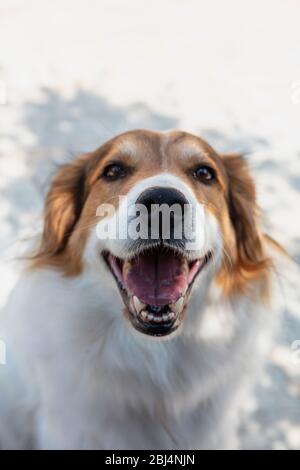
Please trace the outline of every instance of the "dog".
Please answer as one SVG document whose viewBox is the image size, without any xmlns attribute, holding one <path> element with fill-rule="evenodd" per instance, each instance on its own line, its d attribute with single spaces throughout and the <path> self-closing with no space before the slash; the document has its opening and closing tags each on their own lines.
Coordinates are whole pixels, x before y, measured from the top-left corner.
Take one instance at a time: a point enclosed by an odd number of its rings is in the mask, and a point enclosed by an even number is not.
<svg viewBox="0 0 300 470">
<path fill-rule="evenodd" d="M 135 129 L 113 138 L 95 151 L 79 156 L 59 169 L 52 180 L 45 203 L 43 231 L 36 252 L 30 257 L 2 315 L 1 336 L 7 347 L 7 365 L 1 368 L 0 441 L 1 448 L 66 449 L 218 449 L 238 447 L 237 434 L 240 407 L 245 391 L 254 383 L 271 343 L 278 313 L 274 300 L 276 286 L 275 266 L 282 254 L 280 246 L 262 231 L 254 181 L 244 157 L 237 154 L 220 155 L 200 137 L 179 131 L 158 132 Z M 174 205 L 182 211 L 170 213 L 170 231 L 164 235 L 160 216 L 155 237 L 148 236 L 154 223 L 152 216 L 163 207 L 171 209 Z M 131 209 L 138 205 L 148 210 L 139 216 L 140 232 L 135 222 L 139 215 Z M 185 225 L 175 234 L 175 230 L 181 220 Z"/>
</svg>

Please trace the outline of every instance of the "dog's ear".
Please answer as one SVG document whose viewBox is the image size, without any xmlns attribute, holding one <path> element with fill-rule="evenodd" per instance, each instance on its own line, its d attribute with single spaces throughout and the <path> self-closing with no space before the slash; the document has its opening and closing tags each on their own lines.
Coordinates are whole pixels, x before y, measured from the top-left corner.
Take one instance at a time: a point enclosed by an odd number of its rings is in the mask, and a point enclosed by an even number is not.
<svg viewBox="0 0 300 470">
<path fill-rule="evenodd" d="M 238 154 L 228 154 L 222 156 L 228 180 L 228 195 L 227 193 L 229 211 L 231 223 L 234 229 L 236 244 L 236 254 L 237 262 L 243 270 L 249 271 L 258 269 L 261 264 L 265 262 L 264 255 L 263 244 L 258 222 L 258 209 L 256 201 L 256 191 L 254 181 L 247 164 L 243 157 Z"/>
<path fill-rule="evenodd" d="M 52 181 L 47 195 L 44 212 L 44 225 L 39 252 L 39 256 L 50 256 L 55 255 L 63 251 L 66 245 L 71 232 L 79 218 L 83 205 L 85 197 L 86 163 L 86 158 L 83 156 L 77 158 L 72 162 L 61 167 L 57 172 Z"/>
</svg>

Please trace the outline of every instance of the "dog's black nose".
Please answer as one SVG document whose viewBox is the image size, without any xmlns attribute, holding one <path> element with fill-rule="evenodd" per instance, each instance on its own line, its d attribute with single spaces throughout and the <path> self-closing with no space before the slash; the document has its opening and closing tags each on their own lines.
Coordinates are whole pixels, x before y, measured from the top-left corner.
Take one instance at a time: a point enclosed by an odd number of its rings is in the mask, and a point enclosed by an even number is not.
<svg viewBox="0 0 300 470">
<path fill-rule="evenodd" d="M 188 202 L 185 196 L 179 191 L 172 188 L 154 187 L 144 191 L 139 197 L 136 202 L 136 204 L 142 205 L 147 209 L 148 221 L 145 221 L 147 226 L 146 230 L 149 235 L 151 234 L 151 238 L 155 240 L 177 240 L 177 244 L 184 243 L 184 225 L 183 223 L 185 211 L 185 206 Z"/>
<path fill-rule="evenodd" d="M 175 189 L 171 188 L 158 187 L 154 187 L 143 191 L 135 203 L 144 205 L 147 208 L 149 216 L 153 205 L 159 205 L 165 204 L 170 207 L 175 204 L 179 206 L 184 211 L 184 205 L 189 203 L 188 202 L 184 195 L 179 191 Z"/>
</svg>

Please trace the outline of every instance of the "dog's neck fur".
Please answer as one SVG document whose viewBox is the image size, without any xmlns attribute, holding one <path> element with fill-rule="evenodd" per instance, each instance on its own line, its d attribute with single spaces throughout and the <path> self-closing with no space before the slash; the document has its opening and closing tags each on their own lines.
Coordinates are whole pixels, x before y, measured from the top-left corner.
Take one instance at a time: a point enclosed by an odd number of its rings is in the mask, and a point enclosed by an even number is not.
<svg viewBox="0 0 300 470">
<path fill-rule="evenodd" d="M 20 281 L 10 302 L 14 335 L 16 359 L 25 377 L 25 382 L 30 385 L 30 393 L 41 420 L 40 426 L 46 426 L 45 431 L 40 433 L 38 446 L 57 447 L 84 446 L 78 442 L 85 437 L 88 446 L 102 447 L 109 446 L 109 442 L 116 442 L 116 446 L 143 446 L 144 439 L 155 447 L 169 447 L 176 446 L 166 429 L 170 426 L 186 446 L 193 442 L 192 433 L 199 439 L 198 428 L 200 423 L 191 426 L 192 415 L 197 416 L 200 403 L 218 403 L 218 390 L 224 386 L 223 392 L 226 396 L 226 388 L 231 383 L 229 395 L 236 393 L 236 383 L 254 363 L 249 357 L 250 342 L 262 331 L 261 324 L 266 321 L 263 307 L 253 303 L 246 297 L 227 300 L 208 275 L 197 287 L 197 295 L 192 299 L 182 330 L 175 338 L 158 341 L 135 332 L 121 316 L 122 302 L 117 291 L 108 297 L 105 276 L 87 270 L 79 277 L 65 278 L 57 271 L 45 268 L 28 273 Z M 122 436 L 121 429 L 139 428 L 136 421 L 140 422 L 149 419 L 149 428 L 140 444 L 137 430 L 131 438 Z M 124 420 L 123 428 L 120 423 L 120 432 L 106 439 L 100 432 L 106 422 L 117 422 Z M 74 428 L 70 435 L 62 437 L 56 429 L 55 418 L 56 414 L 65 426 Z M 26 319 L 20 320 L 24 308 L 27 313 Z M 32 334 L 35 327 L 40 332 L 37 337 Z M 154 428 L 160 438 L 152 436 Z M 257 349 L 253 358 L 260 354 Z"/>
</svg>

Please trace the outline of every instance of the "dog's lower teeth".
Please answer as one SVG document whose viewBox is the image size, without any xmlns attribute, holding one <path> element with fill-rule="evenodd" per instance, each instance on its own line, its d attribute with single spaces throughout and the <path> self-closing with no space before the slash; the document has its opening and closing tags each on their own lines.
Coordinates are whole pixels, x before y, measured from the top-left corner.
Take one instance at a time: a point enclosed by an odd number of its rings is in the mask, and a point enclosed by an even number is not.
<svg viewBox="0 0 300 470">
<path fill-rule="evenodd" d="M 158 316 L 154 316 L 153 321 L 157 323 L 160 323 L 162 321 L 162 317 Z"/>
<path fill-rule="evenodd" d="M 146 310 L 142 310 L 139 314 L 142 320 L 150 322 L 150 321 L 153 322 L 157 323 L 166 322 L 172 320 L 177 315 L 173 312 L 170 312 L 166 314 L 160 315 L 154 315 L 150 313 L 149 314 Z"/>
<path fill-rule="evenodd" d="M 140 318 L 144 321 L 157 323 L 166 322 L 173 320 L 176 316 L 176 313 L 172 311 L 169 312 L 161 315 L 154 315 L 145 310 L 143 310 L 139 312 L 139 314 Z"/>
<path fill-rule="evenodd" d="M 144 309 L 146 305 L 141 302 L 138 298 L 139 297 L 133 296 L 133 301 L 134 307 L 135 309 L 137 314 L 138 314 Z"/>
<path fill-rule="evenodd" d="M 147 320 L 148 316 L 147 312 L 144 310 L 141 312 L 140 313 L 140 314 L 143 320 Z"/>
<path fill-rule="evenodd" d="M 170 308 L 171 308 L 173 312 L 178 313 L 182 310 L 184 302 L 184 298 L 182 297 L 180 297 L 175 303 L 171 304 L 170 303 Z"/>
</svg>

